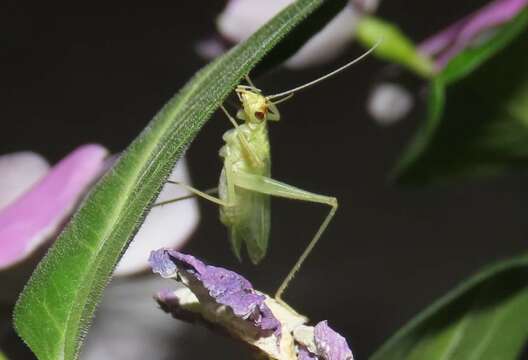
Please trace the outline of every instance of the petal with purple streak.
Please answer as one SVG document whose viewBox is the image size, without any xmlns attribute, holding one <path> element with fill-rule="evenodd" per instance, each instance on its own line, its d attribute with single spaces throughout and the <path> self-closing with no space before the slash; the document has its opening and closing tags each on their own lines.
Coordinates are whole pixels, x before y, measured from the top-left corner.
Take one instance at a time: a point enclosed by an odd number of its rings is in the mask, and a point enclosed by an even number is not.
<svg viewBox="0 0 528 360">
<path fill-rule="evenodd" d="M 316 355 L 311 352 L 305 347 L 301 345 L 299 346 L 298 347 L 298 355 L 297 353 L 298 360 L 317 360 L 318 358 Z"/>
<path fill-rule="evenodd" d="M 528 0 L 496 0 L 455 23 L 444 30 L 424 41 L 419 47 L 420 51 L 427 55 L 435 55 L 437 67 L 441 69 L 455 56 L 471 44 L 478 38 L 489 30 L 505 23 L 509 21 L 521 11 L 528 6 Z"/>
<path fill-rule="evenodd" d="M 230 307 L 235 316 L 248 321 L 265 333 L 271 333 L 280 334 L 280 324 L 271 311 L 265 303 L 266 297 L 256 292 L 249 281 L 235 272 L 219 267 L 209 266 L 192 256 L 171 250 L 161 249 L 152 252 L 149 261 L 154 272 L 158 273 L 164 277 L 174 277 L 178 274 L 182 277 L 191 276 L 191 281 L 186 282 L 190 289 L 194 292 L 201 302 L 205 302 L 209 300 L 203 297 L 204 290 L 216 303 Z"/>
<path fill-rule="evenodd" d="M 322 359 L 329 360 L 352 360 L 353 358 L 352 352 L 347 343 L 346 339 L 329 327 L 327 321 L 322 321 L 316 325 L 314 331 L 314 339 L 318 354 Z"/>
<path fill-rule="evenodd" d="M 105 168 L 106 149 L 98 145 L 86 145 L 78 148 L 52 168 L 48 174 L 15 201 L 0 211 L 0 269 L 14 265 L 24 259 L 34 250 L 56 233 L 87 189 L 100 175 Z"/>
<path fill-rule="evenodd" d="M 148 260 L 153 272 L 158 274 L 164 278 L 170 278 L 177 277 L 178 269 L 176 265 L 172 260 L 168 252 L 164 249 L 158 249 L 160 250 L 152 251 Z"/>
</svg>

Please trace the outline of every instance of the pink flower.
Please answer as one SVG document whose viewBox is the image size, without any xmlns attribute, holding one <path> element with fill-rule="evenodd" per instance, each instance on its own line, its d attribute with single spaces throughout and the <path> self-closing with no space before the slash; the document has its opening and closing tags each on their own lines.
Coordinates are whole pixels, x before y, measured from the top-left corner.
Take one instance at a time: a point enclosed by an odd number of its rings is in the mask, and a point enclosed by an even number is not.
<svg viewBox="0 0 528 360">
<path fill-rule="evenodd" d="M 461 19 L 440 32 L 432 36 L 420 44 L 419 48 L 422 53 L 430 56 L 434 56 L 438 71 L 441 70 L 452 58 L 479 39 L 489 31 L 511 20 L 521 11 L 528 6 L 528 0 L 495 0 L 471 14 Z"/>
<path fill-rule="evenodd" d="M 15 265 L 25 259 L 39 247 L 45 244 L 55 236 L 91 184 L 101 175 L 105 168 L 105 160 L 107 156 L 107 151 L 99 145 L 87 145 L 79 148 L 56 165 L 53 169 L 49 170 L 46 162 L 39 155 L 31 153 L 19 153 L 5 156 L 0 158 L 1 174 L 7 174 L 8 179 L 1 189 L 3 204 L 0 210 L 0 269 L 4 269 Z"/>
<path fill-rule="evenodd" d="M 443 30 L 433 35 L 421 43 L 417 48 L 421 53 L 430 57 L 434 62 L 436 72 L 440 72 L 454 57 L 473 45 L 484 39 L 499 26 L 509 22 L 524 9 L 528 6 L 528 0 L 495 0 L 452 24 Z M 407 116 L 414 106 L 414 99 L 407 89 L 397 83 L 385 82 L 376 86 L 371 92 L 367 105 L 369 113 L 379 125 L 390 125 Z"/>
<path fill-rule="evenodd" d="M 38 261 L 60 232 L 64 225 L 94 184 L 111 165 L 116 157 L 109 157 L 108 151 L 101 145 L 82 145 L 52 167 L 40 155 L 30 152 L 17 153 L 0 156 L 0 267 L 0 280 L 2 287 L 0 294 L 0 323 L 3 337 L 10 326 L 10 308 Z M 83 350 L 83 358 L 88 360 L 115 357 L 132 359 L 163 358 L 175 352 L 170 343 L 160 345 L 160 339 L 164 339 L 184 330 L 175 328 L 174 324 L 163 317 L 152 304 L 151 291 L 159 286 L 158 280 L 151 275 L 145 276 L 121 277 L 110 284 L 98 309 L 97 315 Z M 135 274 L 148 268 L 148 257 L 152 248 L 167 246 L 180 248 L 191 235 L 198 224 L 199 216 L 196 199 L 192 199 L 152 209 L 115 271 L 114 275 L 126 275 Z M 184 190 L 173 185 L 166 185 L 157 201 L 162 201 L 188 194 Z M 170 177 L 190 184 L 185 162 L 182 158 Z"/>
<path fill-rule="evenodd" d="M 0 279 L 6 279 L 0 297 L 0 301 L 11 303 L 14 300 L 39 258 L 56 237 L 91 187 L 104 173 L 109 167 L 112 161 L 106 149 L 100 145 L 90 144 L 79 147 L 51 168 L 40 155 L 30 152 L 24 152 L 0 156 L 0 172 L 2 176 L 0 183 Z M 168 246 L 180 247 L 195 229 L 198 221 L 198 208 L 195 200 L 188 200 L 183 202 L 153 209 L 116 269 L 115 274 L 120 275 L 132 274 L 148 269 L 148 254 L 153 247 Z M 163 200 L 186 194 L 182 189 L 170 184 L 159 196 Z M 174 171 L 173 178 L 189 183 L 185 162 L 181 161 Z"/>
</svg>

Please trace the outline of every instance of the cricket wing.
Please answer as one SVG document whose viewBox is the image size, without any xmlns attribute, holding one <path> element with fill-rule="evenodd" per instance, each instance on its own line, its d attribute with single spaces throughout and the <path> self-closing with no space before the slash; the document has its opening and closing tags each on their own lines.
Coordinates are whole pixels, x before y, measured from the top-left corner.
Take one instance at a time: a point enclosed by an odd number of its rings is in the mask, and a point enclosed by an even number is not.
<svg viewBox="0 0 528 360">
<path fill-rule="evenodd" d="M 239 221 L 233 224 L 231 228 L 231 243 L 234 249 L 239 249 L 241 243 L 245 243 L 249 257 L 253 264 L 258 264 L 266 255 L 269 241 L 270 223 L 270 199 L 269 195 L 238 188 L 237 191 L 237 199 L 239 203 L 240 211 Z"/>
</svg>

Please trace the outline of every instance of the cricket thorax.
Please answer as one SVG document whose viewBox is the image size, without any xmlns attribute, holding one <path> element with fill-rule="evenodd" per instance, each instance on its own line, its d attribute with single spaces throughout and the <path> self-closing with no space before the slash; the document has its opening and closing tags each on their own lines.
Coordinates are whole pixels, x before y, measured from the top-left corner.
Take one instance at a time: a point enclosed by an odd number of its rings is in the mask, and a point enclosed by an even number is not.
<svg viewBox="0 0 528 360">
<path fill-rule="evenodd" d="M 245 124 L 239 125 L 236 129 L 232 129 L 223 134 L 223 139 L 226 143 L 220 150 L 219 155 L 235 167 L 241 170 L 247 170 L 261 172 L 254 167 L 256 166 L 248 151 L 262 161 L 261 165 L 266 167 L 269 162 L 270 152 L 266 122 L 260 124 Z M 242 144 L 243 140 L 247 144 Z"/>
</svg>

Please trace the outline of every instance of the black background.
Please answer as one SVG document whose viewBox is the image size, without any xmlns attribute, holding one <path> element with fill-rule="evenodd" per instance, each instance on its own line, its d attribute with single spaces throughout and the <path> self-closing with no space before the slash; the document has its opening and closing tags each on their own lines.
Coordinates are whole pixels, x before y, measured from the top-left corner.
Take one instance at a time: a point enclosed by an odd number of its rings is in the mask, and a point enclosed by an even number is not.
<svg viewBox="0 0 528 360">
<path fill-rule="evenodd" d="M 380 128 L 366 115 L 365 106 L 368 90 L 385 64 L 371 58 L 334 79 L 302 93 L 281 107 L 283 121 L 270 125 L 274 177 L 307 190 L 338 196 L 340 209 L 321 242 L 285 295 L 289 303 L 315 321 L 326 319 L 348 338 L 358 359 L 363 359 L 408 319 L 482 265 L 525 250 L 525 197 L 521 195 L 525 178 L 506 177 L 445 187 L 399 188 L 386 182 L 389 171 L 417 125 L 418 117 L 389 128 Z M 223 8 L 223 2 L 194 0 L 136 6 L 132 3 L 108 2 L 103 5 L 8 1 L 0 26 L 0 120 L 0 153 L 33 149 L 55 162 L 79 145 L 90 142 L 102 143 L 114 152 L 123 150 L 156 112 L 205 62 L 194 51 L 195 42 L 213 33 L 215 15 Z M 203 213 L 201 226 L 185 250 L 216 264 L 240 271 L 262 290 L 273 292 L 326 213 L 327 208 L 282 200 L 274 200 L 271 251 L 261 267 L 255 268 L 248 263 L 238 264 L 229 250 L 225 230 L 218 221 L 216 206 L 201 202 Z M 397 22 L 417 42 L 480 5 L 483 1 L 400 1 L 383 2 L 380 15 Z M 217 155 L 223 132 L 230 126 L 218 112 L 203 129 L 187 153 L 194 185 L 200 189 L 216 185 L 221 164 Z M 360 47 L 352 46 L 342 57 L 324 66 L 296 72 L 280 69 L 255 80 L 258 86 L 270 92 L 277 92 L 309 80 L 338 66 L 361 52 Z M 221 355 L 229 340 L 215 341 L 212 350 Z"/>
</svg>

